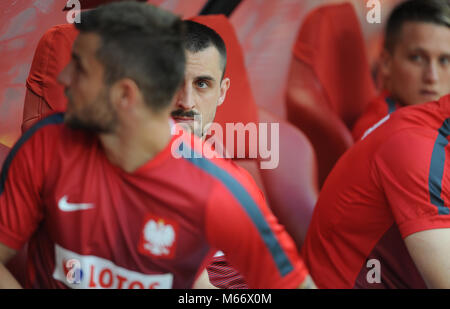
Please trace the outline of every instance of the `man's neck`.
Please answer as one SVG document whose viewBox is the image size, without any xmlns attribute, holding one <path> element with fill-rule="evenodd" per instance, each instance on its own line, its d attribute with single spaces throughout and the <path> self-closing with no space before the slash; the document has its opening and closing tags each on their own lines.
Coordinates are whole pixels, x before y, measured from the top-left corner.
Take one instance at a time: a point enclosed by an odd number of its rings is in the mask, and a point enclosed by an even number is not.
<svg viewBox="0 0 450 309">
<path fill-rule="evenodd" d="M 388 97 L 389 97 L 396 102 L 395 103 L 403 107 L 404 106 L 406 106 L 406 104 L 396 96 L 394 91 L 393 91 L 391 86 L 388 82 L 385 88 L 384 93 L 386 93 Z"/>
<path fill-rule="evenodd" d="M 117 166 L 129 173 L 133 172 L 153 158 L 166 147 L 172 138 L 170 129 L 170 125 L 167 119 L 162 118 L 144 122 L 140 125 L 124 126 L 119 127 L 116 133 L 108 134 L 101 134 L 99 137 L 105 151 L 107 157 L 112 164 Z"/>
</svg>

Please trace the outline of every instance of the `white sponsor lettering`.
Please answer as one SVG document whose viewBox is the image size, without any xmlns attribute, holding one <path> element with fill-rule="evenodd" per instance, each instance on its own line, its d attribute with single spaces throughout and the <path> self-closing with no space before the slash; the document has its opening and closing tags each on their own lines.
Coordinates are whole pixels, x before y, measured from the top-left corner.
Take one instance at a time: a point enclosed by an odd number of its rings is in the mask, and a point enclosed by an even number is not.
<svg viewBox="0 0 450 309">
<path fill-rule="evenodd" d="M 118 266 L 106 259 L 91 255 L 87 256 L 78 254 L 55 244 L 55 268 L 53 274 L 53 278 L 62 282 L 71 288 L 78 289 L 96 288 L 97 289 L 107 288 L 116 289 L 167 289 L 172 288 L 173 278 L 173 274 L 162 274 L 152 275 L 144 274 L 129 270 Z M 72 261 L 70 264 L 72 268 L 67 269 L 67 261 Z M 73 269 L 75 264 L 80 269 Z M 77 261 L 74 264 L 73 260 Z"/>
</svg>

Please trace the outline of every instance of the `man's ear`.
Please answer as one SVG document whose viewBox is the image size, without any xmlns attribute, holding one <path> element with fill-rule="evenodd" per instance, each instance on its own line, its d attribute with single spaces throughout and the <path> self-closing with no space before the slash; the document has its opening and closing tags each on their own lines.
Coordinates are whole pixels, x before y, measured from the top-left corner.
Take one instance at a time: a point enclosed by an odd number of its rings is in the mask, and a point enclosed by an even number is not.
<svg viewBox="0 0 450 309">
<path fill-rule="evenodd" d="M 221 82 L 220 91 L 220 95 L 218 103 L 218 107 L 219 106 L 225 101 L 226 95 L 231 83 L 230 79 L 226 77 Z"/>
<path fill-rule="evenodd" d="M 383 49 L 380 56 L 380 69 L 382 74 L 384 78 L 388 78 L 391 75 L 393 55 L 391 52 L 386 49 Z"/>
<path fill-rule="evenodd" d="M 111 102 L 116 108 L 121 109 L 126 109 L 132 105 L 136 103 L 138 98 L 141 97 L 139 88 L 133 80 L 125 78 L 118 81 L 112 85 L 110 92 L 110 96 Z"/>
</svg>

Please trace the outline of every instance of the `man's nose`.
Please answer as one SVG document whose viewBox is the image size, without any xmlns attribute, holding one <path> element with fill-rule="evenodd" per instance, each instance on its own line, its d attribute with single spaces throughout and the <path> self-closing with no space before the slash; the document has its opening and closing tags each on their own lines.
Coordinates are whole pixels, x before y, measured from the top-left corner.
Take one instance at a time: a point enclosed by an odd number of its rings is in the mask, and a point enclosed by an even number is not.
<svg viewBox="0 0 450 309">
<path fill-rule="evenodd" d="M 68 63 L 60 73 L 57 78 L 58 82 L 66 87 L 70 85 L 71 82 L 72 70 L 73 65 L 71 61 L 70 63 Z"/>
<path fill-rule="evenodd" d="M 425 67 L 424 78 L 425 82 L 430 83 L 435 83 L 439 80 L 439 76 L 438 72 L 439 68 L 438 67 L 438 63 L 432 61 Z"/>
<path fill-rule="evenodd" d="M 190 110 L 194 108 L 195 104 L 193 99 L 192 86 L 191 88 L 187 82 L 183 83 L 182 88 L 180 89 L 176 103 L 176 107 L 185 110 Z"/>
</svg>

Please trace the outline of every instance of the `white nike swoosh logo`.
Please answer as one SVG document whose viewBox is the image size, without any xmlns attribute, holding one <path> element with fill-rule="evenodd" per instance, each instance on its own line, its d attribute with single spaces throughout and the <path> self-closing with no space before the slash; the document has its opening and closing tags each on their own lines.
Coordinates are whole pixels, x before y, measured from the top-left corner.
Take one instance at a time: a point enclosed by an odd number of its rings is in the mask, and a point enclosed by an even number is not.
<svg viewBox="0 0 450 309">
<path fill-rule="evenodd" d="M 73 203 L 69 203 L 67 202 L 68 198 L 65 194 L 60 200 L 59 199 L 58 206 L 60 210 L 68 212 L 75 211 L 90 209 L 94 207 L 94 205 L 89 203 L 76 203 L 78 204 Z"/>
</svg>

